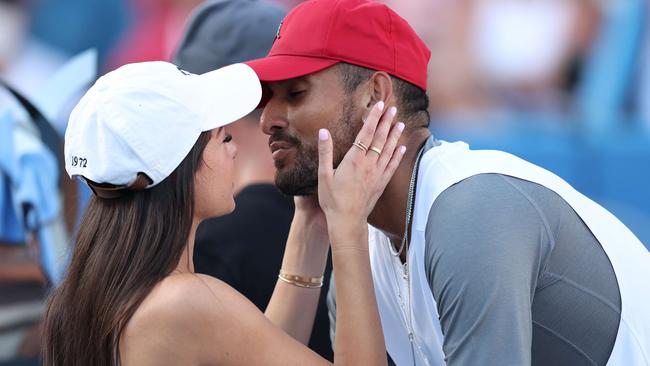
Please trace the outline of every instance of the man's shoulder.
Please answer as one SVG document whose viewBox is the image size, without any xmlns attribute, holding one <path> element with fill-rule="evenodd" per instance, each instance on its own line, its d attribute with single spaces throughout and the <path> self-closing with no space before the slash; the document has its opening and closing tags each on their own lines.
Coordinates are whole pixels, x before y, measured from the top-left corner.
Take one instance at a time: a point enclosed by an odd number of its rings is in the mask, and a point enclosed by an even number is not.
<svg viewBox="0 0 650 366">
<path fill-rule="evenodd" d="M 537 216 L 547 213 L 548 209 L 562 208 L 566 210 L 566 205 L 561 197 L 545 186 L 529 181 L 497 173 L 485 173 L 471 176 L 447 188 L 437 197 L 432 206 L 431 212 L 451 212 L 464 209 L 465 213 L 490 214 L 498 213 L 504 215 L 508 214 L 517 215 L 529 213 Z"/>
<path fill-rule="evenodd" d="M 425 233 L 428 254 L 433 255 L 434 248 L 444 250 L 448 253 L 456 253 L 464 257 L 468 251 L 472 253 L 482 253 L 477 257 L 497 255 L 504 252 L 519 253 L 525 246 L 532 251 L 542 242 L 548 243 L 552 234 L 549 230 L 546 216 L 548 212 L 541 209 L 538 200 L 553 193 L 543 186 L 531 186 L 536 183 L 518 180 L 504 175 L 490 173 L 472 176 L 459 182 L 443 191 L 434 202 L 430 210 Z M 550 244 L 543 247 L 550 250 Z M 534 195 L 541 192 L 539 196 Z"/>
<path fill-rule="evenodd" d="M 505 176 L 495 173 L 486 173 L 468 177 L 454 184 L 442 191 L 433 203 L 431 211 L 440 210 L 445 212 L 454 211 L 449 209 L 453 207 L 455 210 L 464 209 L 472 211 L 479 210 L 486 208 L 499 208 L 501 204 L 519 200 L 525 198 L 520 191 L 509 182 Z"/>
</svg>

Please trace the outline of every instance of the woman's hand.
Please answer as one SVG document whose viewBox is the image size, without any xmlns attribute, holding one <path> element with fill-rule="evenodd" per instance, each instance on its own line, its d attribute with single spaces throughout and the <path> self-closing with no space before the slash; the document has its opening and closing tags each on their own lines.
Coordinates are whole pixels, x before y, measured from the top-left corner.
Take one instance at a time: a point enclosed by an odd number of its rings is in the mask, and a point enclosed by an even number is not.
<svg viewBox="0 0 650 366">
<path fill-rule="evenodd" d="M 339 233 L 364 227 L 368 216 L 396 170 L 405 152 L 405 146 L 396 147 L 405 125 L 400 122 L 391 127 L 392 121 L 397 111 L 393 106 L 384 114 L 384 102 L 378 102 L 371 110 L 354 143 L 337 168 L 333 169 L 333 143 L 329 131 L 322 128 L 319 132 L 319 148 L 318 195 L 320 206 L 325 214 L 330 233 L 330 237 Z"/>
</svg>

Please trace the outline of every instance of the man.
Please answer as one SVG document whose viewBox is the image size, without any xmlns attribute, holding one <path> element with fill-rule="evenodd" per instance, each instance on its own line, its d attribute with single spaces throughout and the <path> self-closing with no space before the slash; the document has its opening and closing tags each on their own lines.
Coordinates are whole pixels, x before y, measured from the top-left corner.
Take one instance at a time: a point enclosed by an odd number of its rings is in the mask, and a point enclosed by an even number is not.
<svg viewBox="0 0 650 366">
<path fill-rule="evenodd" d="M 194 258 L 196 271 L 219 278 L 243 294 L 263 312 L 266 308 L 276 283 L 294 210 L 292 199 L 280 193 L 273 184 L 275 171 L 266 141 L 267 137 L 259 131 L 259 110 L 228 127 L 239 147 L 236 163 L 237 175 L 235 185 L 238 192 L 235 198 L 237 208 L 231 215 L 205 220 L 197 230 Z M 270 48 L 279 25 L 286 12 L 277 6 L 263 1 L 220 0 L 205 2 L 193 15 L 174 59 L 175 64 L 188 71 L 199 74 L 230 64 L 265 55 Z M 320 297 L 309 346 L 323 357 L 332 360 L 333 354 L 328 335 L 329 323 L 326 302 L 326 291 Z M 328 263 L 325 277 L 328 281 L 332 265 Z"/>
<path fill-rule="evenodd" d="M 635 236 L 610 213 L 577 192 L 555 175 L 506 153 L 494 151 L 471 151 L 463 142 L 449 143 L 438 141 L 429 135 L 426 88 L 426 69 L 430 54 L 423 43 L 404 20 L 384 5 L 363 0 L 310 0 L 297 7 L 284 19 L 268 57 L 248 62 L 265 82 L 267 90 L 261 125 L 269 140 L 277 171 L 275 184 L 288 195 L 312 195 L 317 192 L 317 130 L 328 128 L 335 143 L 335 167 L 352 143 L 373 150 L 368 141 L 353 141 L 366 114 L 378 101 L 397 108 L 397 120 L 407 125 L 400 142 L 408 147 L 405 157 L 369 218 L 369 247 L 376 293 L 387 350 L 397 365 L 504 365 L 547 364 L 560 365 L 593 364 L 648 365 L 650 355 L 650 255 Z"/>
</svg>

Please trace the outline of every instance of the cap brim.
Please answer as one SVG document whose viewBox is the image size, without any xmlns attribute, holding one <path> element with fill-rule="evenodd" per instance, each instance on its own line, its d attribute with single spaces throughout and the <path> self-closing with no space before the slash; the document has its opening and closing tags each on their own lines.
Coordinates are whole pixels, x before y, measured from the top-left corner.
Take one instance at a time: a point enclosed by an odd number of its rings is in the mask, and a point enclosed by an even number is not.
<svg viewBox="0 0 650 366">
<path fill-rule="evenodd" d="M 305 56 L 287 55 L 274 55 L 259 59 L 244 62 L 248 65 L 256 72 L 261 81 L 280 81 L 299 77 L 319 71 L 329 67 L 341 61 L 338 60 Z"/>
<path fill-rule="evenodd" d="M 260 103 L 262 92 L 260 81 L 253 69 L 245 64 L 240 63 L 228 66 L 200 75 L 201 85 L 200 94 L 207 99 L 206 103 L 207 107 L 204 116 L 203 131 L 209 130 L 227 125 L 244 117 L 254 110 Z"/>
<path fill-rule="evenodd" d="M 265 106 L 271 96 L 270 90 L 263 84 L 265 82 L 286 80 L 306 75 L 323 70 L 341 61 L 337 60 L 305 56 L 285 55 L 274 55 L 259 59 L 244 62 L 248 65 L 255 71 L 262 82 L 263 90 L 262 98 L 258 106 L 259 109 Z"/>
</svg>

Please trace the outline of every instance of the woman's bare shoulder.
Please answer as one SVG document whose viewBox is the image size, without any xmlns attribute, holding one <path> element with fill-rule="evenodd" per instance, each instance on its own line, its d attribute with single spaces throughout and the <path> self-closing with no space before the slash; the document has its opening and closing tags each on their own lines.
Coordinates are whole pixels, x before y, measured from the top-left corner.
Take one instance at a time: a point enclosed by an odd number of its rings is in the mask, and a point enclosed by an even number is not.
<svg viewBox="0 0 650 366">
<path fill-rule="evenodd" d="M 149 325 L 149 323 L 158 324 L 164 319 L 166 324 L 173 325 L 176 320 L 182 322 L 184 327 L 191 326 L 185 322 L 199 318 L 205 320 L 219 315 L 219 311 L 227 311 L 230 307 L 228 302 L 246 300 L 238 292 L 220 280 L 209 276 L 198 274 L 179 274 L 168 276 L 155 286 L 135 312 L 131 320 L 136 325 Z"/>
<path fill-rule="evenodd" d="M 244 304 L 249 301 L 231 287 L 219 280 L 208 276 L 196 274 L 179 274 L 169 276 L 156 285 L 134 313 L 123 332 L 120 343 L 120 353 L 123 359 L 130 359 L 137 364 L 154 364 L 161 360 L 179 362 L 183 363 L 202 358 L 201 355 L 207 346 L 200 341 L 214 339 L 214 332 L 227 326 L 232 314 L 240 309 L 251 309 Z M 157 358 L 157 360 L 142 360 L 145 354 Z M 131 358 L 137 356 L 137 362 Z"/>
<path fill-rule="evenodd" d="M 316 354 L 285 333 L 271 322 L 245 297 L 223 282 L 205 275 L 173 275 L 162 281 L 149 295 L 138 309 L 123 334 L 120 343 L 120 354 L 124 365 L 173 365 L 212 364 L 231 365 L 254 364 L 281 365 L 328 364 Z"/>
</svg>

